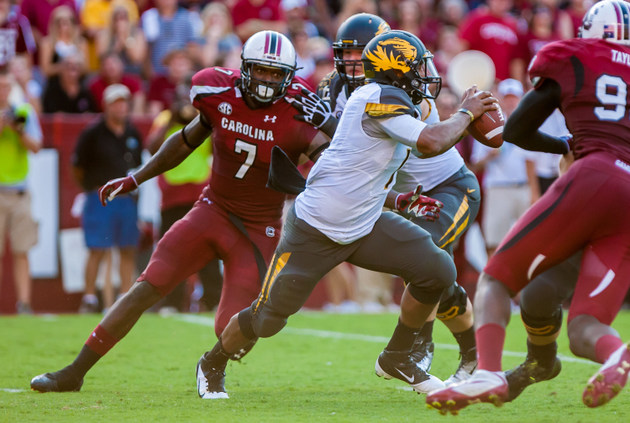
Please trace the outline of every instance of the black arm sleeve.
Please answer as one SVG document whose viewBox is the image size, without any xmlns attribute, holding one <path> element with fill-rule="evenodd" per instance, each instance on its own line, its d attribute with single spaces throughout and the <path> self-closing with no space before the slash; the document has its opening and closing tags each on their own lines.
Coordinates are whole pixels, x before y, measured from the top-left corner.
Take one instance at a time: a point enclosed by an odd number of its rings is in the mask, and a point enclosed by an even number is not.
<svg viewBox="0 0 630 423">
<path fill-rule="evenodd" d="M 539 87 L 528 92 L 522 99 L 518 106 L 506 122 L 503 134 L 504 140 L 527 150 L 561 154 L 565 154 L 569 152 L 568 144 L 564 139 L 546 134 L 538 130 L 542 124 L 560 104 L 560 87 L 554 80 L 546 79 Z"/>
</svg>

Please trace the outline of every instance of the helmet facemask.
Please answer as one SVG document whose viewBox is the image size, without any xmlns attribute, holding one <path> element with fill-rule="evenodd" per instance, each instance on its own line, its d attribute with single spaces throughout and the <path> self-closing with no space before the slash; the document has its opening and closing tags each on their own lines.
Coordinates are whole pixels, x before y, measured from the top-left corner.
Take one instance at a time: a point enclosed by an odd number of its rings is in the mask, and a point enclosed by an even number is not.
<svg viewBox="0 0 630 423">
<path fill-rule="evenodd" d="M 391 81 L 391 85 L 403 89 L 409 96 L 414 104 L 419 104 L 425 99 L 435 99 L 440 93 L 442 81 L 440 76 L 439 76 L 432 60 L 433 56 L 428 50 L 420 59 L 405 61 L 410 70 L 404 73 L 400 71 L 392 71 Z"/>
<path fill-rule="evenodd" d="M 410 83 L 412 90 L 409 94 L 414 104 L 419 104 L 424 98 L 433 99 L 437 98 L 441 89 L 442 80 L 438 73 L 433 61 L 433 54 L 426 50 L 423 56 L 418 63 L 414 63 L 410 66 L 413 77 Z"/>
<path fill-rule="evenodd" d="M 334 60 L 335 68 L 340 78 L 348 87 L 350 92 L 354 91 L 357 88 L 365 84 L 365 77 L 363 69 L 363 64 L 360 58 L 356 59 L 350 59 L 344 58 L 344 51 L 353 50 L 361 52 L 365 46 L 361 45 L 356 47 L 334 47 Z"/>
<path fill-rule="evenodd" d="M 260 103 L 270 103 L 284 96 L 295 74 L 295 70 L 289 69 L 285 67 L 281 67 L 274 63 L 260 63 L 260 61 L 250 60 L 244 60 L 241 67 L 242 88 L 245 93 Z M 253 69 L 256 65 L 280 71 L 283 75 L 280 81 L 269 81 L 256 78 L 254 75 Z"/>
</svg>

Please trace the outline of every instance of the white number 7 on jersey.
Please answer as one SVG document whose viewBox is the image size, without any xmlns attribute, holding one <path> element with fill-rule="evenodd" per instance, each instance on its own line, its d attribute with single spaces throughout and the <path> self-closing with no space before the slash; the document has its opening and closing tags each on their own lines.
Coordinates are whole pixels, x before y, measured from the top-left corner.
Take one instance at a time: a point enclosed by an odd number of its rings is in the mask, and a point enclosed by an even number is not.
<svg viewBox="0 0 630 423">
<path fill-rule="evenodd" d="M 235 178 L 239 179 L 243 179 L 248 170 L 254 162 L 256 156 L 257 150 L 257 146 L 254 144 L 248 143 L 242 140 L 237 139 L 235 143 L 235 152 L 238 153 L 246 152 L 247 156 L 244 163 L 241 166 L 235 175 Z"/>
</svg>

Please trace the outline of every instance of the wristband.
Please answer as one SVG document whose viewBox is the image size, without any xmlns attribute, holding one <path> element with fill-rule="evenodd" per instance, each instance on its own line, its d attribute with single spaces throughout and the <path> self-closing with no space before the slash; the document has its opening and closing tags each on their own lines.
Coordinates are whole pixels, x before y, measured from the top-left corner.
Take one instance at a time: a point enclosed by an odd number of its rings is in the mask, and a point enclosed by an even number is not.
<svg viewBox="0 0 630 423">
<path fill-rule="evenodd" d="M 183 140 L 184 144 L 192 150 L 196 149 L 195 148 L 195 147 L 190 144 L 187 137 L 185 133 L 185 127 L 183 127 L 180 132 Z"/>
<path fill-rule="evenodd" d="M 471 121 L 471 122 L 475 120 L 475 117 L 473 113 L 469 110 L 465 108 L 461 108 L 456 111 L 459 112 L 466 114 L 470 117 Z"/>
<path fill-rule="evenodd" d="M 136 179 L 132 172 L 129 172 L 128 175 L 132 179 L 136 186 L 137 189 L 139 186 L 139 184 L 138 184 Z"/>
</svg>

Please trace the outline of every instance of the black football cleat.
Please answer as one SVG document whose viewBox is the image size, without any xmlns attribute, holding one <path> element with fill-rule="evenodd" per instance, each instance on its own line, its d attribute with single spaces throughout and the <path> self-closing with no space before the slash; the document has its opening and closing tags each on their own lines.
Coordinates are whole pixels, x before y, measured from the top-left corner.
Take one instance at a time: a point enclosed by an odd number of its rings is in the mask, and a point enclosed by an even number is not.
<svg viewBox="0 0 630 423">
<path fill-rule="evenodd" d="M 378 376 L 387 379 L 396 378 L 412 386 L 415 391 L 419 393 L 427 393 L 436 389 L 443 388 L 444 384 L 440 379 L 422 370 L 410 357 L 410 351 L 403 351 L 401 352 L 384 350 L 379 356 L 375 364 L 375 371 Z"/>
<path fill-rule="evenodd" d="M 473 347 L 467 351 L 463 353 L 460 352 L 460 362 L 456 372 L 443 382 L 448 386 L 461 382 L 470 378 L 477 367 L 477 352 L 476 347 Z"/>
<path fill-rule="evenodd" d="M 412 347 L 411 354 L 411 359 L 424 371 L 428 373 L 431 367 L 434 354 L 434 343 L 421 336 L 418 336 L 415 341 Z"/>
<path fill-rule="evenodd" d="M 67 367 L 59 371 L 51 373 L 47 373 L 36 376 L 32 379 L 30 384 L 32 390 L 42 392 L 65 392 L 80 391 L 83 383 L 83 378 L 77 378 L 71 370 Z"/>
<path fill-rule="evenodd" d="M 206 352 L 200 359 L 196 368 L 196 374 L 198 394 L 201 399 L 227 399 L 229 397 L 225 389 L 225 375 L 224 366 L 213 366 L 212 362 L 206 358 Z"/>
<path fill-rule="evenodd" d="M 556 377 L 561 371 L 562 365 L 559 359 L 555 357 L 553 365 L 548 367 L 540 365 L 538 361 L 532 357 L 528 356 L 525 361 L 518 366 L 505 372 L 505 374 L 508 384 L 509 390 L 506 402 L 512 401 L 517 397 L 529 386 L 535 383 L 552 379 Z"/>
</svg>

